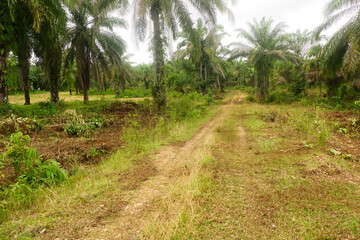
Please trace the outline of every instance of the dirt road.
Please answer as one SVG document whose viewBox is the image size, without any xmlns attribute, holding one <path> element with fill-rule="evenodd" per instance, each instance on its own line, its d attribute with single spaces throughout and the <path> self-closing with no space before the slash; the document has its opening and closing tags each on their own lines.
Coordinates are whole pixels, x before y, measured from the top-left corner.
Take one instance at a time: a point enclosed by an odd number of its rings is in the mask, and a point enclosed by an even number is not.
<svg viewBox="0 0 360 240">
<path fill-rule="evenodd" d="M 242 100 L 242 97 L 237 96 L 222 107 L 222 108 L 210 121 L 199 130 L 191 140 L 180 145 L 175 145 L 163 147 L 152 159 L 153 166 L 151 167 L 156 169 L 156 174 L 142 183 L 139 187 L 123 193 L 125 199 L 129 202 L 120 212 L 117 218 L 106 221 L 99 222 L 96 226 L 86 229 L 86 239 L 136 239 L 147 234 L 147 231 L 155 232 L 163 238 L 170 238 L 176 228 L 180 216 L 188 207 L 192 208 L 193 189 L 198 179 L 202 163 L 206 157 L 211 155 L 211 148 L 216 141 L 215 134 L 216 129 L 225 121 L 233 111 L 236 103 Z M 239 129 L 240 135 L 244 134 L 243 130 Z"/>
</svg>

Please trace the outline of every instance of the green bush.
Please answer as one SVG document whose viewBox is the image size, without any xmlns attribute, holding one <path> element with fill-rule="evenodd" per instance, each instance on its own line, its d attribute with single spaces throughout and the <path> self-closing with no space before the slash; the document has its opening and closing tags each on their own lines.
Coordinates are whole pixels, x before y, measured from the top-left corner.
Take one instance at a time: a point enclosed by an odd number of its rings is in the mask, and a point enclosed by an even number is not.
<svg viewBox="0 0 360 240">
<path fill-rule="evenodd" d="M 290 86 L 290 92 L 295 95 L 298 95 L 305 91 L 308 85 L 306 78 L 298 77 L 300 78 L 295 79 L 295 80 Z"/>
<path fill-rule="evenodd" d="M 189 118 L 196 118 L 200 117 L 203 113 L 203 107 L 200 106 L 194 103 L 194 101 L 191 101 L 189 97 L 187 96 L 182 96 L 175 99 L 171 99 L 169 102 L 168 106 L 169 110 L 169 114 L 172 119 L 176 121 L 180 121 Z M 207 95 L 207 103 L 209 103 L 209 98 Z"/>
<path fill-rule="evenodd" d="M 42 123 L 34 118 L 27 118 L 17 117 L 13 114 L 11 114 L 11 116 L 7 118 L 0 122 L 0 132 L 5 135 L 7 136 L 16 132 L 39 132 L 42 128 Z"/>
<path fill-rule="evenodd" d="M 64 126 L 64 131 L 67 135 L 71 136 L 84 137 L 88 137 L 92 135 L 95 130 L 95 129 L 103 127 L 107 123 L 105 119 L 101 118 L 93 118 L 88 121 L 90 122 L 86 122 L 83 118 L 82 115 L 78 114 L 75 110 L 67 110 L 61 115 L 63 119 L 68 120 L 71 122 Z"/>
<path fill-rule="evenodd" d="M 23 175 L 31 169 L 32 169 L 34 165 L 36 160 L 38 160 L 37 151 L 26 146 L 30 143 L 30 138 L 28 135 L 24 136 L 21 132 L 17 132 L 19 133 L 12 134 L 9 139 L 10 143 L 7 147 L 7 151 L 3 156 L 3 160 L 7 159 L 6 158 L 11 160 L 10 164 L 14 167 L 17 176 Z"/>
<path fill-rule="evenodd" d="M 188 95 L 190 100 L 197 101 L 201 99 L 203 97 L 197 92 L 193 92 Z"/>
<path fill-rule="evenodd" d="M 64 127 L 64 131 L 67 135 L 71 136 L 82 137 L 87 137 L 91 136 L 96 128 L 96 126 L 92 124 L 88 123 L 87 124 L 84 120 L 78 121 L 80 120 L 72 120 L 71 122 Z"/>
<path fill-rule="evenodd" d="M 340 96 L 333 96 L 335 97 L 320 98 L 310 99 L 306 100 L 316 108 L 330 109 L 339 110 L 347 110 L 354 109 L 358 110 L 360 109 L 360 105 L 357 105 L 354 101 L 342 99 Z"/>
<path fill-rule="evenodd" d="M 1 104 L 0 107 L 0 116 L 4 116 L 8 114 L 10 111 L 11 113 L 12 108 L 10 104 Z"/>
<path fill-rule="evenodd" d="M 270 95 L 266 98 L 265 102 L 270 103 L 279 103 L 277 104 L 286 103 L 292 103 L 300 99 L 300 97 L 298 97 L 293 94 L 283 90 L 277 90 L 270 93 Z"/>
<path fill-rule="evenodd" d="M 255 89 L 252 87 L 250 86 L 238 85 L 233 87 L 230 89 L 236 90 L 240 90 L 245 92 L 249 94 L 253 94 L 255 93 Z"/>
<path fill-rule="evenodd" d="M 115 98 L 138 98 L 147 97 L 151 97 L 151 90 L 149 89 L 139 88 L 136 88 L 132 89 L 127 89 L 122 92 L 119 92 L 116 96 Z"/>
<path fill-rule="evenodd" d="M 208 93 L 206 96 L 207 105 L 211 105 L 211 104 L 215 103 L 213 94 L 209 92 Z"/>
<path fill-rule="evenodd" d="M 2 155 L 2 165 L 10 165 L 14 167 L 16 175 L 16 179 L 14 183 L 11 184 L 0 192 L 0 199 L 1 197 L 0 205 L 3 209 L 7 208 L 9 204 L 17 204 L 21 205 L 23 202 L 28 200 L 30 194 L 34 192 L 34 190 L 42 186 L 48 186 L 66 181 L 68 177 L 67 171 L 61 168 L 58 162 L 54 160 L 50 160 L 43 162 L 39 159 L 37 150 L 27 147 L 30 142 L 30 137 L 26 135 L 25 136 L 20 132 L 11 135 L 9 139 L 9 143 L 7 147 L 7 151 Z"/>
<path fill-rule="evenodd" d="M 246 97 L 247 101 L 252 102 L 256 102 L 256 100 L 254 96 L 253 95 L 249 95 L 248 97 L 247 95 L 247 99 Z"/>
<path fill-rule="evenodd" d="M 294 101 L 296 101 L 295 100 L 294 96 L 289 94 L 285 91 L 274 91 L 267 97 L 266 102 L 269 103 L 290 103 Z"/>
<path fill-rule="evenodd" d="M 8 114 L 11 113 L 25 118 L 26 117 L 33 117 L 35 116 L 39 118 L 50 118 L 64 111 L 68 105 L 64 100 L 60 100 L 58 103 L 54 104 L 50 101 L 40 102 L 30 105 L 12 105 L 10 110 L 6 113 Z"/>
</svg>

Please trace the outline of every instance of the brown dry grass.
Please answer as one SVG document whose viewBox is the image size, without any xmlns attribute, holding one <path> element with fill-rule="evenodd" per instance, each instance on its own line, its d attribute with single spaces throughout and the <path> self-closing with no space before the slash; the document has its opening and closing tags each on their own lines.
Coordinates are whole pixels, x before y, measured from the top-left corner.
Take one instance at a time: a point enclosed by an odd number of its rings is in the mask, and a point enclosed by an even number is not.
<svg viewBox="0 0 360 240">
<path fill-rule="evenodd" d="M 90 101 L 97 100 L 102 100 L 100 99 L 108 100 L 129 101 L 141 101 L 147 98 L 121 98 L 115 99 L 115 95 L 90 95 L 89 98 Z M 79 94 L 79 95 L 74 94 L 70 96 L 69 92 L 59 92 L 59 97 L 61 101 L 62 99 L 67 102 L 82 101 L 83 101 L 83 95 Z M 50 99 L 50 93 L 39 93 L 35 94 L 30 94 L 31 99 L 31 103 L 35 103 L 43 101 L 46 101 Z M 18 95 L 10 95 L 9 98 L 9 103 L 12 104 L 24 104 L 25 100 L 24 95 L 20 94 L 16 94 Z"/>
</svg>

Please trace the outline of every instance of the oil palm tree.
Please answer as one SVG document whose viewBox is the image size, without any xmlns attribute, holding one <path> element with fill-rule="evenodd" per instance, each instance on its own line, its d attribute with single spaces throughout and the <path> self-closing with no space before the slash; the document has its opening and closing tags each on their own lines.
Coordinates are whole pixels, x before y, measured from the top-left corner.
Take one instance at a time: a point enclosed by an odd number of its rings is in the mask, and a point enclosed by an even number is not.
<svg viewBox="0 0 360 240">
<path fill-rule="evenodd" d="M 125 27 L 124 21 L 118 18 L 112 17 L 107 14 L 114 8 L 119 7 L 119 3 L 123 6 L 127 6 L 127 1 L 103 0 L 89 1 L 91 0 L 82 0 L 75 9 L 70 9 L 70 26 L 67 32 L 68 53 L 65 61 L 66 65 L 76 60 L 79 81 L 84 93 L 84 102 L 88 102 L 88 91 L 90 87 L 90 80 L 92 76 L 97 81 L 103 81 L 104 75 L 107 76 L 110 74 L 109 61 L 116 65 L 121 66 L 121 57 L 125 49 L 125 45 L 122 39 L 112 32 L 114 26 Z"/>
<path fill-rule="evenodd" d="M 326 21 L 316 29 L 316 33 L 319 34 L 324 30 L 328 28 L 341 19 L 347 17 L 349 19 L 329 40 L 324 46 L 318 55 L 318 59 L 322 62 L 322 74 L 325 79 L 330 91 L 329 94 L 335 94 L 337 87 L 341 84 L 342 78 L 339 73 L 342 71 L 347 80 L 355 79 L 355 76 L 359 74 L 360 58 L 360 1 L 346 0 L 332 0 L 326 4 L 324 13 L 326 17 Z"/>
<path fill-rule="evenodd" d="M 163 112 L 166 108 L 166 92 L 164 75 L 165 67 L 164 47 L 165 43 L 163 34 L 167 31 L 172 33 L 174 38 L 177 34 L 180 27 L 184 31 L 192 32 L 193 23 L 190 12 L 189 7 L 192 7 L 198 10 L 201 15 L 205 18 L 207 23 L 216 24 L 216 8 L 223 12 L 230 12 L 223 0 L 173 0 L 169 1 L 159 0 L 134 0 L 134 20 L 136 33 L 140 40 L 144 39 L 146 35 L 146 31 L 150 20 L 153 25 L 153 35 L 152 42 L 153 46 L 154 64 L 155 73 L 153 91 L 154 100 L 158 111 Z"/>
<path fill-rule="evenodd" d="M 30 88 L 29 84 L 30 72 L 30 63 L 31 53 L 33 46 L 33 27 L 32 29 L 33 21 L 33 17 L 30 9 L 25 6 L 27 5 L 23 2 L 19 2 L 16 6 L 14 12 L 16 13 L 14 19 L 16 23 L 14 27 L 14 37 L 16 45 L 15 52 L 13 48 L 13 52 L 17 55 L 17 57 L 19 64 L 18 68 L 19 72 L 20 83 L 24 91 L 25 97 L 25 105 L 30 105 L 30 96 L 29 92 Z"/>
<path fill-rule="evenodd" d="M 6 68 L 6 60 L 7 56 L 10 51 L 17 53 L 20 65 L 19 68 L 20 72 L 20 76 L 24 82 L 24 88 L 25 92 L 26 104 L 30 104 L 30 100 L 28 92 L 29 84 L 27 83 L 29 78 L 29 61 L 31 54 L 31 37 L 30 39 L 31 32 L 35 32 L 37 36 L 41 36 L 45 38 L 42 43 L 49 43 L 58 36 L 58 32 L 55 33 L 55 28 L 58 28 L 59 24 L 66 22 L 66 17 L 62 2 L 63 3 L 69 3 L 68 0 L 59 1 L 49 0 L 43 0 L 39 1 L 31 0 L 16 0 L 18 1 L 11 0 L 7 1 L 1 1 L 0 6 L 0 11 L 2 15 L 0 22 L 0 102 L 3 103 L 7 102 L 7 89 L 5 80 Z M 53 54 L 50 55 L 48 51 L 46 64 L 54 60 Z M 51 84 L 57 90 L 57 83 Z M 53 71 L 48 76 L 56 76 Z M 56 64 L 52 64 L 55 69 L 58 65 L 58 61 Z M 43 49 L 50 49 L 47 47 L 43 46 Z M 61 49 L 56 52 L 61 54 Z"/>
<path fill-rule="evenodd" d="M 221 51 L 221 39 L 224 34 L 220 32 L 222 28 L 219 26 L 215 27 L 210 30 L 204 25 L 201 19 L 199 19 L 196 28 L 190 32 L 186 32 L 179 34 L 179 37 L 184 39 L 179 43 L 178 48 L 179 48 L 175 55 L 176 59 L 182 59 L 186 58 L 190 59 L 197 69 L 198 73 L 198 78 L 200 81 L 202 88 L 202 92 L 206 92 L 209 85 L 209 77 L 214 81 L 214 79 L 224 75 L 224 62 L 220 60 L 224 58 L 219 55 Z M 219 81 L 216 81 L 220 87 Z"/>
<path fill-rule="evenodd" d="M 237 46 L 232 53 L 232 58 L 237 58 L 241 56 L 247 56 L 249 61 L 254 65 L 255 73 L 255 95 L 263 100 L 269 95 L 270 74 L 274 67 L 274 63 L 279 60 L 282 61 L 294 60 L 294 56 L 290 50 L 291 43 L 289 35 L 284 32 L 285 27 L 286 27 L 284 23 L 279 23 L 274 26 L 274 22 L 273 19 L 264 17 L 259 21 L 254 19 L 253 23 L 248 23 L 249 29 L 248 31 L 241 28 L 236 30 L 239 32 L 238 37 L 242 37 L 243 39 L 247 40 L 248 44 L 241 43 L 241 42 L 232 44 L 233 46 Z"/>
<path fill-rule="evenodd" d="M 37 1 L 31 0 L 24 1 L 21 0 L 17 1 L 0 1 L 0 12 L 1 16 L 0 21 L 0 104 L 8 103 L 7 88 L 5 77 L 7 70 L 6 62 L 9 52 L 14 50 L 16 46 L 16 42 L 14 38 L 14 27 L 18 24 L 14 21 L 19 20 L 15 17 L 20 15 L 17 10 L 21 9 L 22 10 L 26 9 L 31 14 L 25 17 L 32 22 L 32 26 L 35 31 L 39 31 L 41 22 L 49 17 L 49 13 L 44 6 Z"/>
</svg>

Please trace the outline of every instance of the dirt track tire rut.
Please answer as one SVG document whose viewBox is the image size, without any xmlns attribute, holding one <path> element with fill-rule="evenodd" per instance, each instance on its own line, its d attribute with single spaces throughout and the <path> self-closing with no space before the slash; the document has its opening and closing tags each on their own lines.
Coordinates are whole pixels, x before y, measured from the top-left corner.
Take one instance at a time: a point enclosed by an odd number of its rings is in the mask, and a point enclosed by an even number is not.
<svg viewBox="0 0 360 240">
<path fill-rule="evenodd" d="M 175 146 L 173 145 L 162 147 L 157 154 L 152 157 L 153 166 L 156 170 L 156 174 L 142 183 L 138 188 L 130 191 L 124 192 L 124 199 L 128 199 L 128 203 L 120 212 L 114 220 L 101 222 L 94 227 L 87 230 L 87 239 L 139 239 L 143 234 L 144 228 L 151 219 L 156 219 L 160 220 L 165 218 L 165 222 L 170 218 L 175 216 L 163 216 L 156 211 L 163 206 L 162 201 L 171 198 L 169 190 L 174 182 L 179 181 L 186 181 L 191 174 L 197 174 L 201 167 L 199 163 L 203 153 L 210 150 L 215 141 L 215 130 L 228 118 L 236 104 L 242 102 L 242 97 L 237 96 L 222 106 L 220 111 L 209 121 L 187 142 L 182 146 Z M 173 200 L 176 205 L 176 199 Z"/>
</svg>

